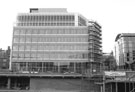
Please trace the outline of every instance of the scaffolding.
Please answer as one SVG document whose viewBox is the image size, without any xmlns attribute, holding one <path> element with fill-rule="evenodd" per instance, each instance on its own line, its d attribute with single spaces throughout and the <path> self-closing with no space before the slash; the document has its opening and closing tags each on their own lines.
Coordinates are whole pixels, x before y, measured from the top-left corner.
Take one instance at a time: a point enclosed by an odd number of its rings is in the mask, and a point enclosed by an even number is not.
<svg viewBox="0 0 135 92">
<path fill-rule="evenodd" d="M 88 67 L 87 67 L 90 72 L 91 77 L 93 74 L 99 74 L 100 73 L 102 69 L 101 68 L 101 57 L 102 55 L 101 46 L 102 48 L 101 43 L 101 32 L 100 28 L 102 28 L 95 22 L 91 22 L 89 23 L 93 24 L 88 27 Z"/>
<path fill-rule="evenodd" d="M 103 82 L 102 69 L 103 71 L 102 66 L 102 62 L 101 64 L 102 58 L 101 59 L 102 55 L 102 52 L 101 47 L 102 49 L 101 42 L 101 32 L 100 28 L 102 28 L 95 22 L 90 21 L 89 23 L 90 23 L 88 27 L 88 61 L 86 65 L 82 67 L 83 72 L 82 73 L 82 83 L 81 92 L 83 92 L 84 86 L 86 85 L 83 85 L 83 81 L 88 81 L 89 83 L 89 88 L 87 89 L 84 90 L 87 92 L 88 90 L 89 89 L 89 91 L 97 92 L 101 92 L 101 86 L 103 85 L 101 85 Z"/>
</svg>

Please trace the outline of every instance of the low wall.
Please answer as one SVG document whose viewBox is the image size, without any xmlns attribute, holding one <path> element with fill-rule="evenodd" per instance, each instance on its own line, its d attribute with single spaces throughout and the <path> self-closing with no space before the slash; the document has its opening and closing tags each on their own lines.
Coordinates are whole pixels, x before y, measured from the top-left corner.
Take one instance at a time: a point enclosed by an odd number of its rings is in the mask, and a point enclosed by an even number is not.
<svg viewBox="0 0 135 92">
<path fill-rule="evenodd" d="M 100 90 L 97 85 L 96 87 L 92 82 L 80 79 L 76 79 L 72 78 L 74 79 L 66 78 L 31 78 L 30 81 L 30 89 L 31 91 L 34 90 L 34 92 L 100 92 Z"/>
</svg>

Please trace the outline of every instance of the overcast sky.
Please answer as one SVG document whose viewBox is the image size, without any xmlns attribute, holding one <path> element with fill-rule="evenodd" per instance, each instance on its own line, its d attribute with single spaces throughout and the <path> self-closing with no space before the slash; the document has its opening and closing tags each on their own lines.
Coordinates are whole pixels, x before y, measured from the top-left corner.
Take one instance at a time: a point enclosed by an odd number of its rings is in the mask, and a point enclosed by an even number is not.
<svg viewBox="0 0 135 92">
<path fill-rule="evenodd" d="M 0 48 L 5 49 L 8 47 L 6 46 L 11 46 L 12 44 L 13 25 L 14 25 L 16 21 L 16 17 L 18 13 L 27 13 L 29 12 L 29 8 L 67 8 L 68 12 L 76 12 L 81 14 L 88 19 L 91 19 L 97 21 L 102 27 L 102 35 L 103 41 L 102 39 L 103 45 L 102 43 L 103 48 L 103 52 L 110 52 L 114 49 L 114 45 L 115 37 L 120 33 L 134 33 L 135 31 L 135 0 L 1 0 L 0 5 Z"/>
</svg>

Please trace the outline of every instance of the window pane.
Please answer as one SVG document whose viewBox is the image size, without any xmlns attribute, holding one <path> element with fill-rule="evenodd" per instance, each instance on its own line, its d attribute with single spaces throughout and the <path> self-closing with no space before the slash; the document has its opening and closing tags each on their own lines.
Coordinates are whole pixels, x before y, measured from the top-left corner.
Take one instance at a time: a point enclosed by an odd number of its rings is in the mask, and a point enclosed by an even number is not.
<svg viewBox="0 0 135 92">
<path fill-rule="evenodd" d="M 31 48 L 31 46 L 27 45 L 26 44 L 25 50 L 30 50 Z"/>
<path fill-rule="evenodd" d="M 39 34 L 44 34 L 44 30 L 39 30 Z"/>
<path fill-rule="evenodd" d="M 32 42 L 37 42 L 37 38 L 33 38 L 32 36 Z"/>
<path fill-rule="evenodd" d="M 20 30 L 20 34 L 25 34 L 25 30 Z"/>
<path fill-rule="evenodd" d="M 38 50 L 44 50 L 44 46 L 38 46 Z"/>
<path fill-rule="evenodd" d="M 13 53 L 12 56 L 13 59 L 16 60 L 18 59 L 18 53 Z"/>
<path fill-rule="evenodd" d="M 13 46 L 13 50 L 18 50 L 18 46 Z"/>
<path fill-rule="evenodd" d="M 36 53 L 31 53 L 31 60 L 36 60 Z"/>
<path fill-rule="evenodd" d="M 29 60 L 30 58 L 30 53 L 25 53 L 25 60 Z"/>
<path fill-rule="evenodd" d="M 24 38 L 20 38 L 20 42 L 25 42 L 25 38 L 23 37 Z"/>
<path fill-rule="evenodd" d="M 19 53 L 19 58 L 24 58 L 24 53 Z"/>
<path fill-rule="evenodd" d="M 32 34 L 38 34 L 38 30 L 32 30 Z"/>
<path fill-rule="evenodd" d="M 19 42 L 19 38 L 17 37 L 15 37 L 13 41 L 14 42 Z"/>
<path fill-rule="evenodd" d="M 37 46 L 33 46 L 32 45 L 31 50 L 37 50 Z"/>
<path fill-rule="evenodd" d="M 19 50 L 24 50 L 24 46 L 19 46 Z"/>
<path fill-rule="evenodd" d="M 31 30 L 26 30 L 26 34 L 31 34 L 32 33 Z"/>
<path fill-rule="evenodd" d="M 29 37 L 27 37 L 26 40 L 26 42 L 31 42 L 31 38 Z"/>
<path fill-rule="evenodd" d="M 19 34 L 19 30 L 14 30 L 14 34 Z"/>
</svg>

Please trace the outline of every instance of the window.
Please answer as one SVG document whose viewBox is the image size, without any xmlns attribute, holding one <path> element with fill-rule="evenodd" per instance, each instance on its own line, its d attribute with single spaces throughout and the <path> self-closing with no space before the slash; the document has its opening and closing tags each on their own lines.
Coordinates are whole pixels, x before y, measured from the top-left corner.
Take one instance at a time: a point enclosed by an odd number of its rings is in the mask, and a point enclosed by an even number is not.
<svg viewBox="0 0 135 92">
<path fill-rule="evenodd" d="M 19 30 L 14 30 L 14 34 L 19 34 Z"/>
<path fill-rule="evenodd" d="M 20 37 L 20 42 L 25 42 L 25 38 L 23 36 L 21 39 Z"/>
<path fill-rule="evenodd" d="M 37 50 L 37 46 L 33 46 L 32 45 L 31 50 Z"/>
<path fill-rule="evenodd" d="M 39 34 L 44 34 L 44 30 L 39 30 Z"/>
<path fill-rule="evenodd" d="M 37 54 L 37 59 L 40 60 L 42 60 L 43 56 L 42 58 L 43 55 L 40 53 Z"/>
<path fill-rule="evenodd" d="M 13 49 L 14 50 L 18 50 L 18 46 L 17 45 L 15 46 L 14 44 Z"/>
<path fill-rule="evenodd" d="M 25 30 L 20 30 L 20 34 L 25 34 Z"/>
<path fill-rule="evenodd" d="M 38 30 L 32 30 L 32 34 L 38 34 Z"/>
<path fill-rule="evenodd" d="M 26 34 L 31 34 L 33 32 L 30 30 L 26 30 Z"/>
<path fill-rule="evenodd" d="M 30 53 L 25 53 L 25 60 L 29 60 L 30 58 Z"/>
<path fill-rule="evenodd" d="M 16 42 L 14 43 L 19 42 L 19 38 L 18 37 L 14 37 L 13 43 L 14 42 Z"/>
<path fill-rule="evenodd" d="M 25 50 L 30 50 L 31 48 L 31 46 L 30 45 L 26 45 L 25 48 Z"/>
<path fill-rule="evenodd" d="M 31 53 L 31 60 L 36 60 L 36 53 Z"/>
<path fill-rule="evenodd" d="M 3 62 L 6 62 L 7 60 L 8 59 L 3 59 Z"/>
<path fill-rule="evenodd" d="M 45 54 L 44 55 L 44 59 L 48 59 L 49 58 L 49 54 L 47 53 Z"/>
<path fill-rule="evenodd" d="M 32 42 L 37 42 L 37 37 L 32 37 Z"/>
<path fill-rule="evenodd" d="M 129 61 L 129 58 L 127 58 L 127 61 Z"/>
<path fill-rule="evenodd" d="M 16 60 L 17 60 L 18 56 L 18 53 L 13 53 L 12 56 L 13 59 Z"/>
<path fill-rule="evenodd" d="M 23 59 L 24 57 L 24 53 L 19 53 L 19 58 Z"/>
<path fill-rule="evenodd" d="M 44 46 L 38 46 L 38 50 L 44 50 Z"/>
<path fill-rule="evenodd" d="M 31 38 L 29 37 L 27 37 L 26 40 L 26 42 L 31 42 Z"/>
<path fill-rule="evenodd" d="M 38 42 L 44 42 L 44 38 L 42 37 L 43 38 L 38 38 Z"/>
<path fill-rule="evenodd" d="M 127 57 L 129 57 L 129 53 L 127 53 Z"/>
<path fill-rule="evenodd" d="M 22 46 L 19 46 L 19 50 L 24 50 L 24 46 L 20 45 Z"/>
</svg>

